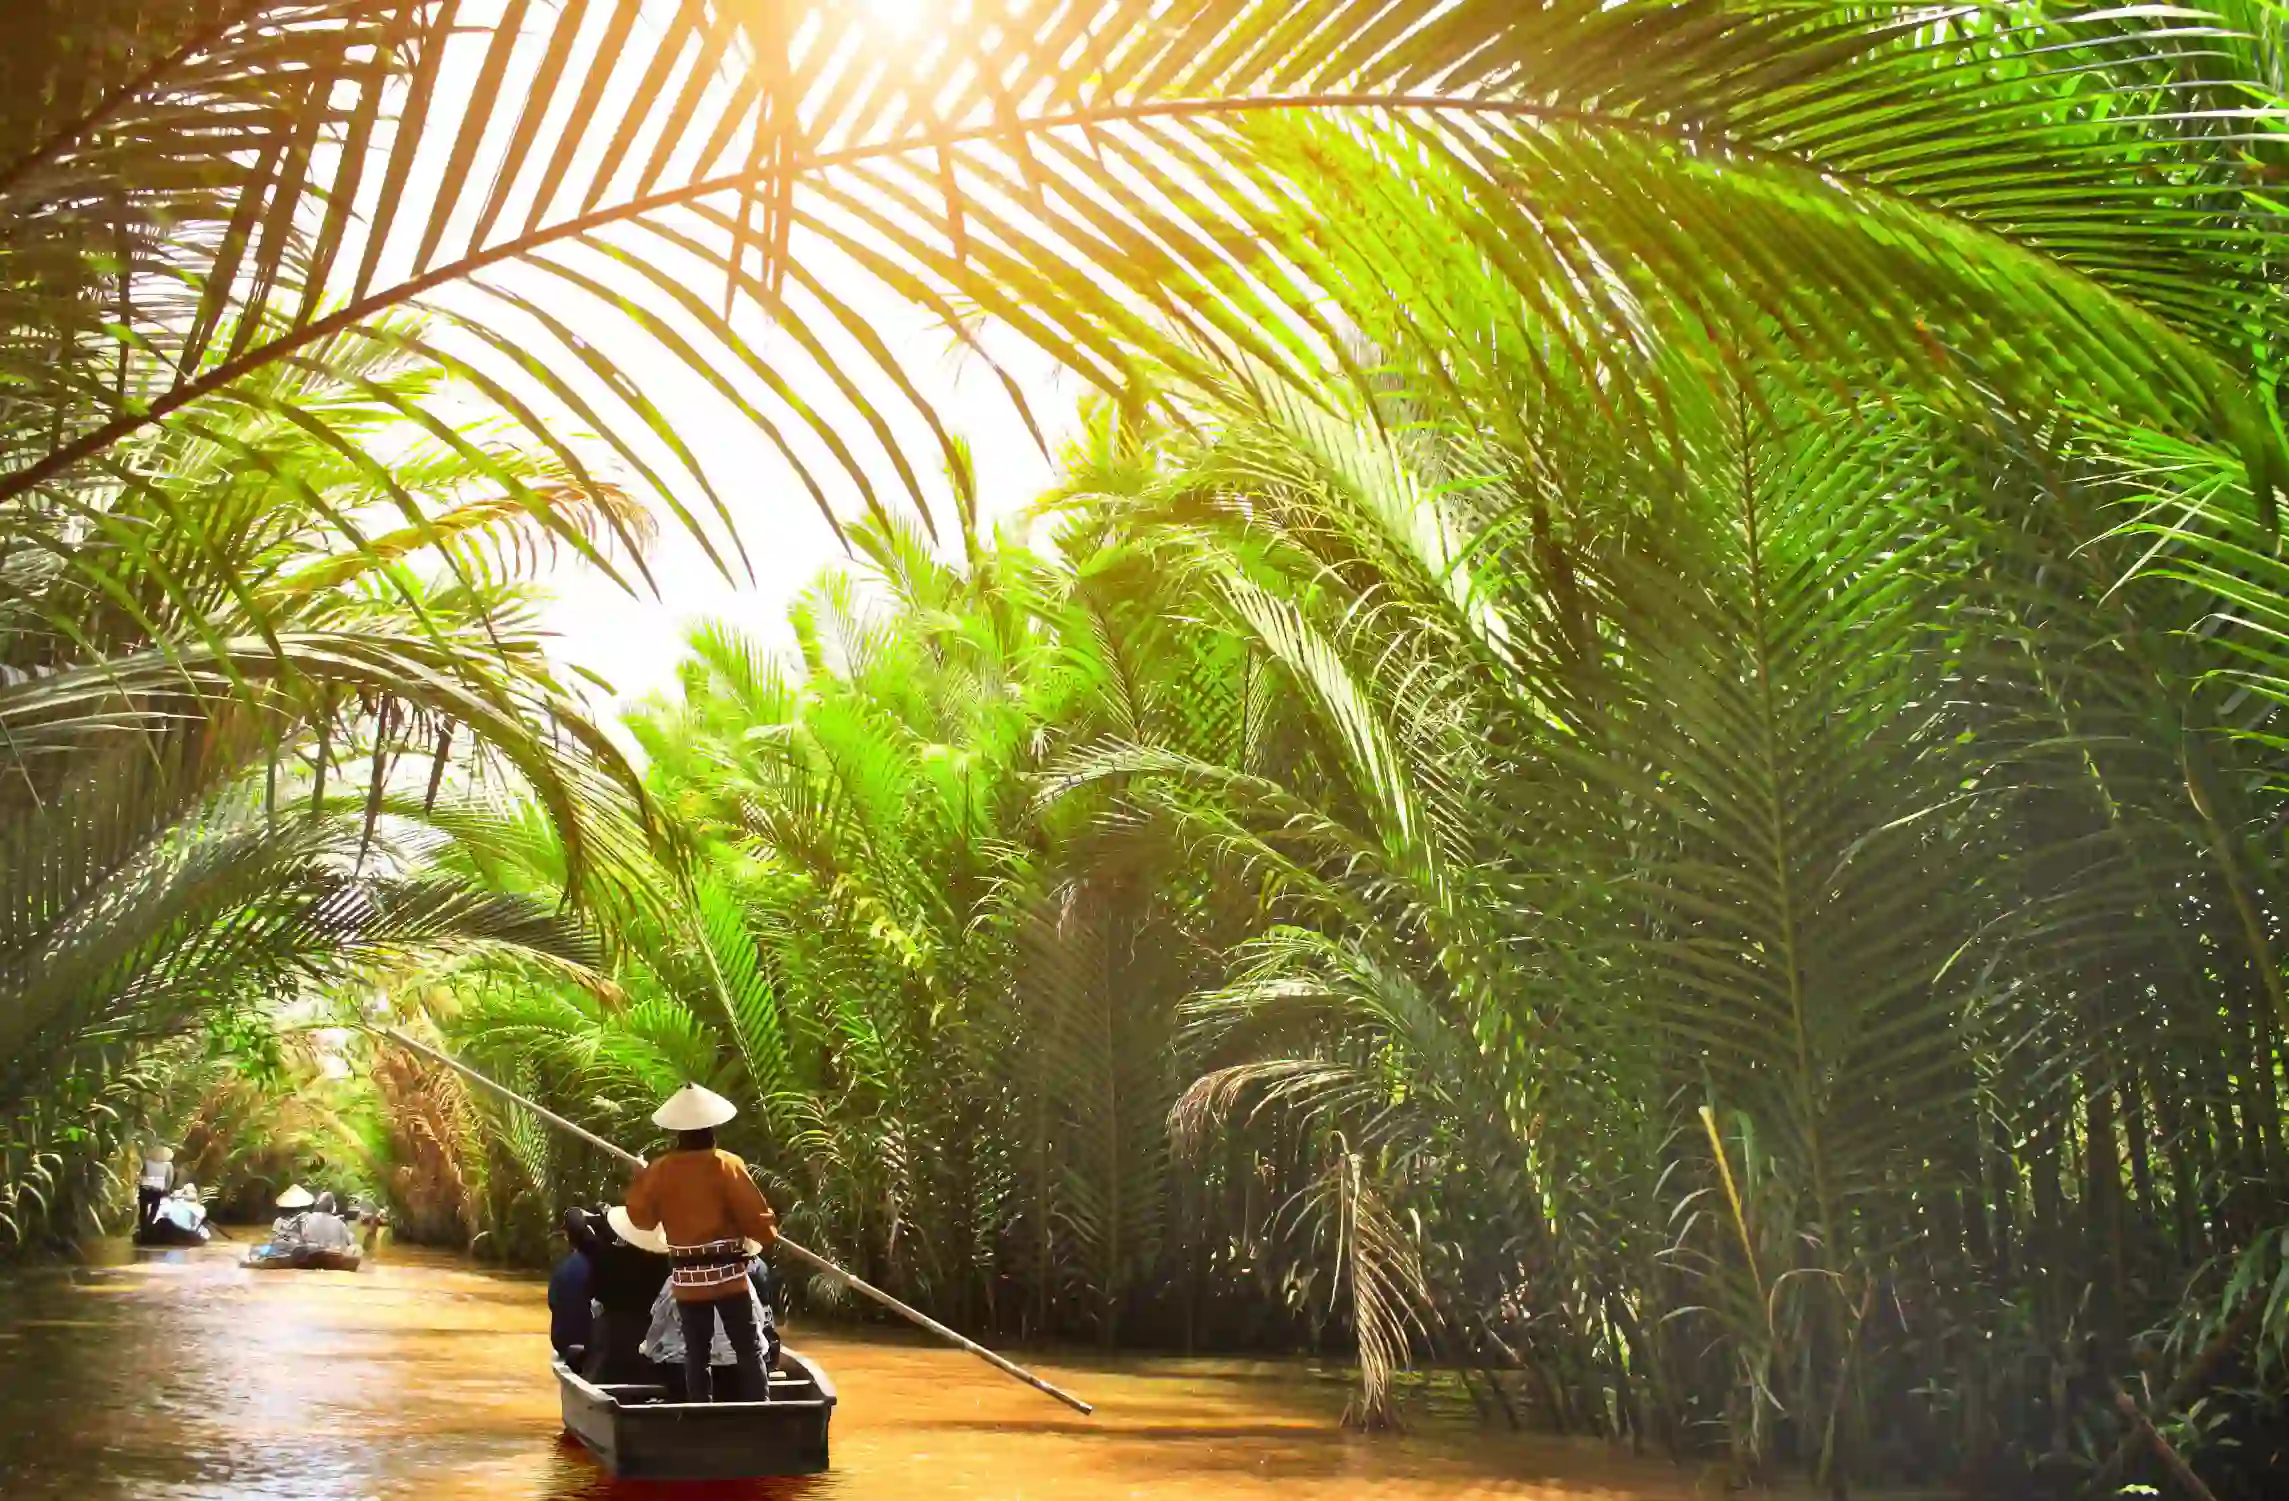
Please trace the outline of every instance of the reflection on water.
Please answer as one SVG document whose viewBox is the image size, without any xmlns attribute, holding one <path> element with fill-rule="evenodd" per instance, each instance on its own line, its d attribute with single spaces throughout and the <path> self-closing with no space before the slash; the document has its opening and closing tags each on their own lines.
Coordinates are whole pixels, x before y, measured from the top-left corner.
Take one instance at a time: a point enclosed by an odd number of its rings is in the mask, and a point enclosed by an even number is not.
<svg viewBox="0 0 2289 1501">
<path fill-rule="evenodd" d="M 110 1265 L 25 1272 L 0 1282 L 0 1494 L 14 1501 L 54 1498 L 436 1498 L 723 1501 L 1101 1501 L 1211 1496 L 1397 1501 L 1437 1498 L 1683 1498 L 1695 1494 L 1687 1476 L 1583 1446 L 1434 1419 L 1402 1438 L 1348 1436 L 1334 1426 L 1343 1388 L 1295 1364 L 1236 1361 L 1062 1357 L 1041 1363 L 1045 1376 L 1094 1400 L 1099 1414 L 1083 1419 L 951 1350 L 795 1328 L 789 1340 L 821 1360 L 840 1386 L 830 1474 L 806 1479 L 711 1485 L 614 1483 L 560 1433 L 556 1390 L 546 1367 L 544 1288 L 538 1279 L 481 1273 L 446 1258 L 392 1248 L 357 1273 L 242 1271 L 228 1244 L 188 1251 L 120 1253 Z"/>
</svg>

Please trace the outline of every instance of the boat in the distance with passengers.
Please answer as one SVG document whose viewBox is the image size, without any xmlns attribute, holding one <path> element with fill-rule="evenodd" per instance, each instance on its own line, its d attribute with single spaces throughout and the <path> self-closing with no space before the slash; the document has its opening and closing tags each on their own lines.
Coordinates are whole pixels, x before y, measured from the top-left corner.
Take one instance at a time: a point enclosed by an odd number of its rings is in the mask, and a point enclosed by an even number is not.
<svg viewBox="0 0 2289 1501">
<path fill-rule="evenodd" d="M 250 1269 L 265 1270 L 328 1270 L 356 1272 L 362 1263 L 362 1253 L 354 1248 L 347 1250 L 322 1250 L 304 1246 L 283 1246 L 276 1243 L 267 1243 L 249 1249 L 241 1264 Z"/>
<path fill-rule="evenodd" d="M 206 1221 L 206 1211 L 195 1184 L 186 1183 L 160 1201 L 147 1216 L 140 1218 L 132 1234 L 132 1243 L 139 1248 L 182 1248 L 204 1246 L 212 1237 Z"/>
<path fill-rule="evenodd" d="M 167 1219 L 137 1225 L 131 1238 L 134 1246 L 141 1248 L 181 1248 L 203 1246 L 211 1241 L 211 1231 L 203 1223 L 188 1229 Z"/>
<path fill-rule="evenodd" d="M 285 1212 L 274 1225 L 271 1239 L 248 1250 L 241 1264 L 251 1269 L 357 1271 L 363 1256 L 345 1223 L 339 1218 L 332 1193 L 314 1196 L 298 1183 L 280 1194 L 274 1203 Z"/>
</svg>

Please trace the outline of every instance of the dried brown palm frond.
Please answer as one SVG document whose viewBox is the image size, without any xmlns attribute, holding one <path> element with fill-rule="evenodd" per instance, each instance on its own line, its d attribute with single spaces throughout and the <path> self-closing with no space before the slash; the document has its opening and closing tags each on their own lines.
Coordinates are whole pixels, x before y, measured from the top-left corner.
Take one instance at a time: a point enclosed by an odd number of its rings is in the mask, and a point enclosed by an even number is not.
<svg viewBox="0 0 2289 1501">
<path fill-rule="evenodd" d="M 369 1073 L 387 1126 L 391 1167 L 385 1187 L 394 1235 L 413 1244 L 464 1245 L 477 1230 L 482 1193 L 471 1177 L 482 1160 L 476 1121 L 465 1088 L 451 1071 L 397 1048 L 376 1048 Z"/>
</svg>

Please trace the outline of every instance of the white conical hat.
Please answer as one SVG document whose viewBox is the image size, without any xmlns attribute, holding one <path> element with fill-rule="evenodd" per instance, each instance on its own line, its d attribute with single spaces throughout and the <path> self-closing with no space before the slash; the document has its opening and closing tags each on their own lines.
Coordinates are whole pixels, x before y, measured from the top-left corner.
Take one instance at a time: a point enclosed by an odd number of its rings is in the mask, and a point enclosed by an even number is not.
<svg viewBox="0 0 2289 1501">
<path fill-rule="evenodd" d="M 145 1161 L 160 1163 L 172 1163 L 174 1156 L 173 1148 L 162 1145 L 148 1145 L 144 1148 L 143 1155 Z"/>
<path fill-rule="evenodd" d="M 687 1083 L 664 1103 L 652 1116 L 654 1123 L 667 1130 L 680 1131 L 707 1129 L 726 1123 L 736 1116 L 737 1109 L 730 1101 L 695 1083 Z"/>
<path fill-rule="evenodd" d="M 636 1227 L 624 1206 L 615 1204 L 606 1211 L 606 1218 L 614 1233 L 624 1242 L 639 1249 L 662 1255 L 669 1254 L 669 1244 L 662 1229 L 642 1230 Z"/>
<path fill-rule="evenodd" d="M 314 1197 L 306 1188 L 296 1183 L 276 1197 L 275 1203 L 278 1208 L 295 1209 L 307 1208 L 315 1202 Z"/>
</svg>

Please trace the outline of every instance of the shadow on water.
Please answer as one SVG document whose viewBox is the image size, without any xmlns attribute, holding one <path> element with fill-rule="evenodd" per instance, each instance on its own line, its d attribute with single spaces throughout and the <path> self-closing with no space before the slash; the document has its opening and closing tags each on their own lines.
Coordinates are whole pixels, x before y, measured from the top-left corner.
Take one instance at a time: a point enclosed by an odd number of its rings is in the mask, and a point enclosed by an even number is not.
<svg viewBox="0 0 2289 1501">
<path fill-rule="evenodd" d="M 615 1481 L 561 1431 L 556 1388 L 547 1371 L 545 1286 L 535 1277 L 490 1275 L 448 1257 L 389 1248 L 359 1273 L 252 1273 L 237 1266 L 238 1247 L 132 1253 L 113 1247 L 87 1267 L 34 1269 L 0 1277 L 0 1495 L 11 1501 L 308 1501 L 314 1497 L 441 1501 L 1167 1501 L 1204 1495 L 1280 1501 L 1681 1501 L 1696 1494 L 1691 1477 L 1592 1445 L 1494 1432 L 1430 1412 L 1405 1436 L 1364 1439 L 1336 1427 L 1344 1385 L 1299 1363 L 1046 1356 L 1042 1373 L 1098 1402 L 1095 1418 L 1069 1416 L 961 1354 L 897 1339 L 798 1328 L 790 1338 L 830 1369 L 843 1394 L 833 1425 L 834 1469 L 819 1477 L 702 1485 Z"/>
</svg>

